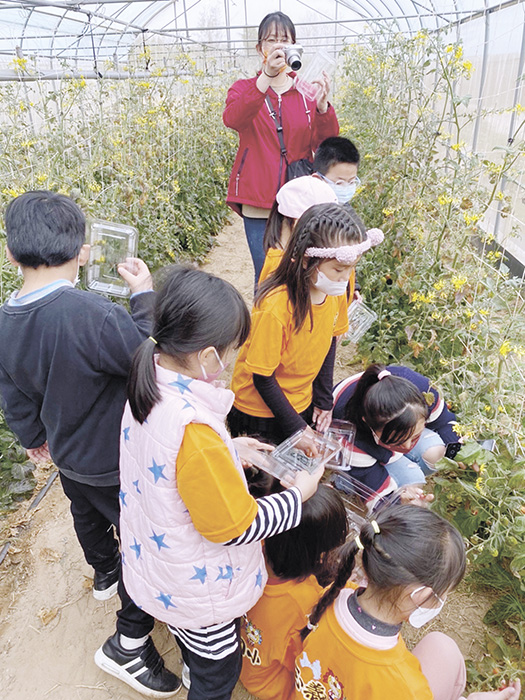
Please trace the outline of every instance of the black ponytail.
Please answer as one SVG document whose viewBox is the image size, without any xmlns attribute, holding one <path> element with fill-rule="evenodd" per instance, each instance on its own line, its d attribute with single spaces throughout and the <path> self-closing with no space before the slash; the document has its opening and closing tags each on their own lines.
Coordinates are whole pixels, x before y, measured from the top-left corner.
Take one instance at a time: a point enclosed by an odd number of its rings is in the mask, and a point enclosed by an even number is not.
<svg viewBox="0 0 525 700">
<path fill-rule="evenodd" d="M 128 383 L 128 397 L 133 417 L 142 424 L 160 398 L 155 376 L 154 353 L 160 352 L 175 359 L 180 366 L 187 367 L 187 357 L 209 346 L 214 346 L 220 356 L 230 346 L 239 347 L 247 339 L 250 328 L 250 314 L 239 292 L 228 282 L 195 268 L 180 266 L 172 266 L 164 271 L 163 280 L 156 299 L 152 335 L 137 350 L 133 358 Z"/>
<path fill-rule="evenodd" d="M 373 431 L 382 430 L 381 442 L 385 444 L 398 444 L 410 439 L 419 419 L 428 419 L 429 409 L 421 391 L 408 379 L 391 374 L 381 375 L 382 372 L 388 372 L 383 364 L 372 364 L 365 371 L 357 383 L 354 391 L 345 408 L 345 419 L 355 424 L 359 432 L 367 434 Z"/>
<path fill-rule="evenodd" d="M 358 549 L 355 539 L 348 541 L 339 551 L 340 557 L 340 564 L 334 582 L 323 595 L 309 616 L 309 624 L 302 629 L 300 634 L 303 641 L 319 622 L 324 613 L 336 599 L 341 591 L 346 585 L 351 575 L 355 565 L 355 560 Z"/>
</svg>

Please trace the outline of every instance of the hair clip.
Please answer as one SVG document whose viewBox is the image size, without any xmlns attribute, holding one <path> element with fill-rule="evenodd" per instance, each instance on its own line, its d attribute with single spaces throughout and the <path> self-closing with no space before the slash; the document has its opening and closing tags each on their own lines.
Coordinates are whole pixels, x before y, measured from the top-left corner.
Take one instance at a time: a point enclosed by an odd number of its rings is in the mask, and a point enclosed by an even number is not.
<svg viewBox="0 0 525 700">
<path fill-rule="evenodd" d="M 159 345 L 158 344 L 157 340 L 153 337 L 152 336 L 148 336 L 148 340 L 151 340 L 155 345 Z"/>
<path fill-rule="evenodd" d="M 376 520 L 371 520 L 371 525 L 373 529 L 375 534 L 380 534 L 380 528 Z"/>
<path fill-rule="evenodd" d="M 310 622 L 310 615 L 307 615 L 307 621 L 306 625 L 307 629 L 311 631 L 315 631 L 317 629 L 318 625 L 319 624 L 315 624 L 315 625 Z"/>
<path fill-rule="evenodd" d="M 355 538 L 355 542 L 357 547 L 359 550 L 363 550 L 365 549 L 364 546 L 361 541 L 359 536 L 358 534 Z"/>
<path fill-rule="evenodd" d="M 379 381 L 383 379 L 387 376 L 391 376 L 391 372 L 389 370 L 385 369 L 378 373 L 377 378 Z"/>
</svg>

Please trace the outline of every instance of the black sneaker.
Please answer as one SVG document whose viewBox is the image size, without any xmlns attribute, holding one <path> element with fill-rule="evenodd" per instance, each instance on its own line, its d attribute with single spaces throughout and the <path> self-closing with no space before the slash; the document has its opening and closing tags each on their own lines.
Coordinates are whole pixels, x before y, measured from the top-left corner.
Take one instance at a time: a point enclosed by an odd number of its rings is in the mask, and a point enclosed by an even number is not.
<svg viewBox="0 0 525 700">
<path fill-rule="evenodd" d="M 96 651 L 94 659 L 97 666 L 108 673 L 118 678 L 143 695 L 153 698 L 165 698 L 170 697 L 179 691 L 182 685 L 181 680 L 174 674 L 166 669 L 162 658 L 156 649 L 150 636 L 144 645 L 138 649 L 130 651 L 126 650 L 120 645 L 118 631 Z"/>
<path fill-rule="evenodd" d="M 107 573 L 99 572 L 95 570 L 94 574 L 93 589 L 93 595 L 96 600 L 103 601 L 108 600 L 114 596 L 117 592 L 120 572 L 120 554 L 115 568 L 111 571 Z"/>
</svg>

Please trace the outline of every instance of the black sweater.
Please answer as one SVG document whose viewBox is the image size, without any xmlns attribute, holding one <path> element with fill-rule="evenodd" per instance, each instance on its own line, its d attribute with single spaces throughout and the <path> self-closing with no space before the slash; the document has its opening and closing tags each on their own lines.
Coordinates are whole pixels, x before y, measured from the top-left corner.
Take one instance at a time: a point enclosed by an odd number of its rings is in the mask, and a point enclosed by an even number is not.
<svg viewBox="0 0 525 700">
<path fill-rule="evenodd" d="M 126 381 L 133 352 L 151 331 L 151 315 L 155 295 L 151 293 L 138 294 L 131 301 L 132 318 L 123 307 L 93 293 L 65 286 L 25 306 L 3 306 L 0 310 L 0 391 L 4 413 L 8 424 L 25 448 L 38 448 L 47 441 L 53 461 L 66 477 L 79 482 L 96 486 L 118 485 L 120 423 L 126 398 Z"/>
</svg>

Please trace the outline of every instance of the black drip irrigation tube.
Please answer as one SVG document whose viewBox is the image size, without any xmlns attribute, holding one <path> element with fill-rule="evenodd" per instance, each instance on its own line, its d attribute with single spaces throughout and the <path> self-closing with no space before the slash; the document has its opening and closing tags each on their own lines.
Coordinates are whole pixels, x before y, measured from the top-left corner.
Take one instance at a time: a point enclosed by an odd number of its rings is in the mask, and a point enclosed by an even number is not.
<svg viewBox="0 0 525 700">
<path fill-rule="evenodd" d="M 58 475 L 58 471 L 54 471 L 48 478 L 45 484 L 30 504 L 27 511 L 30 511 L 37 507 L 49 490 L 52 484 Z M 0 565 L 2 564 L 7 554 L 11 544 L 8 540 L 4 545 L 0 551 Z"/>
</svg>

